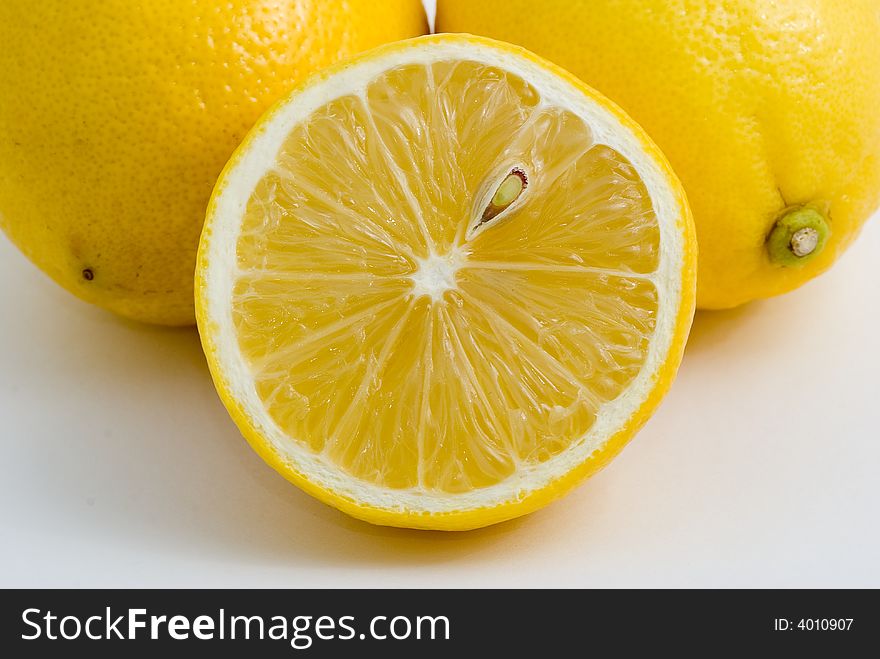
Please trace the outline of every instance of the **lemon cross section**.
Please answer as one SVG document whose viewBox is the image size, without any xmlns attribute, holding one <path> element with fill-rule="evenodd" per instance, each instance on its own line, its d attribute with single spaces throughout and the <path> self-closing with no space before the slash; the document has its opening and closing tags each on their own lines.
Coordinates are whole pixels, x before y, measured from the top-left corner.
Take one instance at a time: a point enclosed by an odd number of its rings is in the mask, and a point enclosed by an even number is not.
<svg viewBox="0 0 880 659">
<path fill-rule="evenodd" d="M 619 435 L 621 446 L 663 392 L 676 368 L 693 309 L 692 228 L 678 181 L 637 127 L 549 65 L 515 49 L 477 38 L 440 36 L 393 45 L 308 83 L 266 118 L 240 150 L 218 185 L 201 243 L 198 279 L 200 328 L 219 391 L 250 442 L 281 472 L 325 501 L 373 522 L 433 528 L 470 528 L 525 512 L 554 496 Z"/>
</svg>

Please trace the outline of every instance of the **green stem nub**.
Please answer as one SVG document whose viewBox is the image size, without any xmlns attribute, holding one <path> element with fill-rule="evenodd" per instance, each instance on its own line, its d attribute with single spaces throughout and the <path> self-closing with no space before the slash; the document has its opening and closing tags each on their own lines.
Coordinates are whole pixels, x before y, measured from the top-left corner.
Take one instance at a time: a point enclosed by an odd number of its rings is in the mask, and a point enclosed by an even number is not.
<svg viewBox="0 0 880 659">
<path fill-rule="evenodd" d="M 830 228 L 826 219 L 819 211 L 811 207 L 801 207 L 787 210 L 777 221 L 768 237 L 767 248 L 770 259 L 773 263 L 783 266 L 800 266 L 807 263 L 821 253 L 830 235 Z"/>
</svg>

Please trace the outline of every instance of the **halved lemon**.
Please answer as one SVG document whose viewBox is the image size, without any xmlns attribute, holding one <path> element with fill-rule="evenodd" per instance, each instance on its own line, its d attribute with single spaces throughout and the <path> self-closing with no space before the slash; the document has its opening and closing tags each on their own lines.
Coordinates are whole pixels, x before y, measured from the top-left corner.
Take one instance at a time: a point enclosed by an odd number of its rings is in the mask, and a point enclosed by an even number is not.
<svg viewBox="0 0 880 659">
<path fill-rule="evenodd" d="M 694 308 L 696 250 L 691 219 L 680 184 L 655 146 L 621 110 L 563 70 L 517 47 L 471 36 L 437 35 L 387 45 L 308 80 L 262 118 L 235 154 L 217 184 L 202 235 L 196 277 L 198 323 L 210 368 L 222 399 L 246 438 L 265 460 L 302 489 L 352 515 L 375 523 L 419 528 L 468 529 L 504 520 L 539 508 L 606 463 L 624 445 L 660 401 L 678 368 Z"/>
</svg>

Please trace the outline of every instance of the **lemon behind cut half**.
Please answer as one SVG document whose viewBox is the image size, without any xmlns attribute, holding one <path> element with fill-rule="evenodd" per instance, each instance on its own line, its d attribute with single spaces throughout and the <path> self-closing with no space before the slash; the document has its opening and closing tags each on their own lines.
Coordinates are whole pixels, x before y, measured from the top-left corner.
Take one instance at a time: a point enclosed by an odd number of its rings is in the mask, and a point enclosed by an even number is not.
<svg viewBox="0 0 880 659">
<path fill-rule="evenodd" d="M 0 228 L 38 268 L 78 297 L 133 320 L 169 325 L 194 324 L 193 279 L 196 253 L 206 207 L 218 174 L 253 123 L 294 85 L 309 74 L 380 44 L 423 34 L 428 27 L 420 0 L 78 0 L 8 1 L 0 1 Z"/>
<path fill-rule="evenodd" d="M 695 290 L 695 245 L 691 220 L 680 184 L 648 137 L 615 106 L 564 71 L 515 46 L 463 35 L 439 35 L 390 44 L 308 80 L 260 120 L 230 161 L 214 191 L 200 245 L 196 275 L 197 315 L 203 343 L 218 391 L 240 429 L 261 456 L 288 479 L 325 502 L 373 523 L 423 528 L 466 529 L 501 521 L 539 508 L 606 463 L 646 420 L 674 378 L 693 313 Z"/>
<path fill-rule="evenodd" d="M 515 43 L 558 63 L 621 105 L 660 146 L 684 184 L 694 216 L 700 248 L 697 306 L 708 309 L 724 309 L 794 290 L 830 268 L 852 243 L 880 203 L 880 2 L 874 0 L 483 0 L 437 0 L 437 31 L 474 33 Z"/>
</svg>

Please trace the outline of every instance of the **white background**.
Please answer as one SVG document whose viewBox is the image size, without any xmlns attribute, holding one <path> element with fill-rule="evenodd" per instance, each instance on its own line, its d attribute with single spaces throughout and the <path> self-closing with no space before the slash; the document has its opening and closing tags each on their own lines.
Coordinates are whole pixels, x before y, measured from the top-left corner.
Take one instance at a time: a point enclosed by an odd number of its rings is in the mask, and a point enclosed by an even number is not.
<svg viewBox="0 0 880 659">
<path fill-rule="evenodd" d="M 351 519 L 303 494 L 261 462 L 242 439 L 213 391 L 195 330 L 158 329 L 125 322 L 77 300 L 49 281 L 0 236 L 0 587 L 15 586 L 413 586 L 633 586 L 806 586 L 880 587 L 880 384 L 880 217 L 874 217 L 855 246 L 830 273 L 787 296 L 730 311 L 698 314 L 679 378 L 658 413 L 612 465 L 557 504 L 530 516 L 480 531 L 458 534 L 416 532 L 375 527 Z"/>
</svg>

